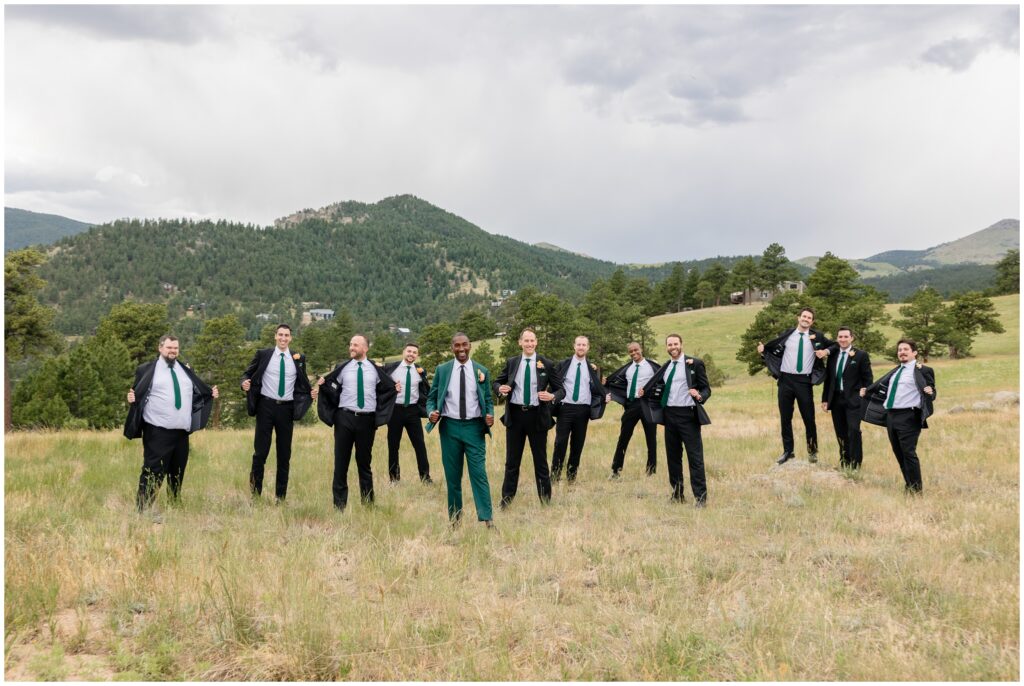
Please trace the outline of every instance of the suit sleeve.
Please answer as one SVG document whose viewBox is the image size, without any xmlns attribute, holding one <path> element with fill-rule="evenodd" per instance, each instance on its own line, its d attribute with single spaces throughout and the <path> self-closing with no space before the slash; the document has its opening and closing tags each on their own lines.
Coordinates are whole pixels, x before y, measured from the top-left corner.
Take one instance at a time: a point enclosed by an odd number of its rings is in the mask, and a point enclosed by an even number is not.
<svg viewBox="0 0 1024 686">
<path fill-rule="evenodd" d="M 923 367 L 922 369 L 927 385 L 931 387 L 933 392 L 930 398 L 934 401 L 937 397 L 937 389 L 935 383 L 934 369 L 927 367 Z"/>
<path fill-rule="evenodd" d="M 498 389 L 501 385 L 507 385 L 510 372 L 511 363 L 511 359 L 507 359 L 502 371 L 495 379 L 491 385 L 494 396 L 500 395 Z"/>
<path fill-rule="evenodd" d="M 251 379 L 259 365 L 259 352 L 257 351 L 248 366 L 243 373 L 240 383 Z"/>
<path fill-rule="evenodd" d="M 861 382 L 864 387 L 870 386 L 873 382 L 873 374 L 870 357 L 866 352 L 864 354 L 860 369 Z"/>
<path fill-rule="evenodd" d="M 438 409 L 437 405 L 438 399 L 438 386 L 437 379 L 438 369 L 435 369 L 433 377 L 433 383 L 430 384 L 430 389 L 427 398 L 426 410 L 428 414 L 428 416 Z"/>
<path fill-rule="evenodd" d="M 554 390 L 552 392 L 554 396 L 551 404 L 560 404 L 565 396 L 564 380 L 563 363 L 553 364 L 552 373 L 549 377 L 549 383 Z"/>
</svg>

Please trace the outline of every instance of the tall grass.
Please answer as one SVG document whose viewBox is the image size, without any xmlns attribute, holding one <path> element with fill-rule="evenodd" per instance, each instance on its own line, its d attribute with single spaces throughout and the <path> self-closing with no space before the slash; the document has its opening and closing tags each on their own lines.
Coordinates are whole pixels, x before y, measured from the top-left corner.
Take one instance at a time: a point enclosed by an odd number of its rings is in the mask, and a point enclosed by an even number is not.
<svg viewBox="0 0 1024 686">
<path fill-rule="evenodd" d="M 441 679 L 1016 680 L 1019 676 L 1019 419 L 1016 405 L 973 412 L 970 404 L 1000 390 L 1018 390 L 1017 320 L 1007 335 L 980 337 L 975 360 L 937 361 L 938 413 L 920 441 L 925 497 L 908 499 L 882 429 L 865 426 L 865 466 L 859 474 L 841 473 L 830 420 L 818 412 L 822 462 L 771 468 L 780 447 L 773 388 L 769 379 L 735 373 L 707 406 L 714 422 L 704 433 L 710 508 L 672 505 L 662 447 L 657 475 L 645 478 L 642 434 L 633 437 L 622 481 L 607 481 L 620 413 L 613 406 L 603 420 L 592 423 L 577 485 L 557 484 L 552 504 L 544 508 L 535 496 L 529 459 L 525 459 L 518 498 L 510 510 L 496 513 L 497 531 L 487 532 L 470 514 L 458 529 L 448 527 L 437 434 L 427 437 L 434 486 L 410 478 L 392 487 L 386 481 L 386 440 L 380 431 L 373 451 L 378 503 L 370 509 L 353 502 L 343 515 L 330 507 L 331 433 L 323 426 L 296 428 L 288 503 L 253 502 L 246 491 L 252 432 L 196 433 L 180 504 L 158 500 L 159 518 L 134 514 L 133 501 L 142 447 L 113 433 L 11 433 L 6 443 L 5 672 L 8 679 L 380 680 Z M 707 311 L 655 322 L 655 328 L 682 329 L 688 347 L 711 351 L 724 366 L 730 359 L 726 332 L 743 322 L 720 322 Z M 497 497 L 503 473 L 504 433 L 498 428 L 488 450 L 492 496 Z M 403 473 L 414 476 L 414 458 L 403 444 Z M 953 403 L 968 404 L 960 415 L 946 412 Z M 721 309 L 727 320 L 743 308 Z"/>
</svg>

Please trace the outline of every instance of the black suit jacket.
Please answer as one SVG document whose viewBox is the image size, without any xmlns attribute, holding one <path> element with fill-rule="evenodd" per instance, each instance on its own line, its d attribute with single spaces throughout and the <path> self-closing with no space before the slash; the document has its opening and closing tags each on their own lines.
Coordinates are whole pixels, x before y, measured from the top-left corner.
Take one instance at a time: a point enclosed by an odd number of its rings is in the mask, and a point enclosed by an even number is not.
<svg viewBox="0 0 1024 686">
<path fill-rule="evenodd" d="M 697 390 L 701 397 L 700 401 L 695 399 L 696 412 L 700 425 L 712 424 L 709 416 L 703 406 L 712 393 L 709 383 L 704 363 L 700 359 L 684 355 L 682 366 L 685 372 L 688 387 Z M 647 401 L 642 406 L 645 418 L 650 422 L 664 425 L 664 413 L 661 404 L 661 399 L 665 385 L 664 373 L 666 369 L 663 364 L 658 372 L 645 385 L 643 399 Z M 671 365 L 671 359 L 664 365 Z"/>
<path fill-rule="evenodd" d="M 420 377 L 420 381 L 418 385 L 418 398 L 417 405 L 419 409 L 419 414 L 421 418 L 427 417 L 426 407 L 427 397 L 429 394 L 430 384 L 427 380 L 427 375 L 425 370 L 422 366 L 417 365 L 413 366 Z M 384 371 L 389 377 L 401 365 L 405 365 L 404 360 L 400 360 L 394 362 L 388 363 L 383 367 Z M 395 402 L 398 403 L 400 399 L 404 399 L 404 379 L 402 379 L 403 389 L 400 397 L 396 390 L 396 398 Z"/>
<path fill-rule="evenodd" d="M 250 389 L 246 394 L 247 412 L 249 416 L 255 416 L 259 402 L 262 397 L 262 382 L 264 374 L 270 362 L 278 351 L 276 347 L 257 350 L 253 359 L 243 373 L 241 381 L 250 380 Z M 306 359 L 304 355 L 296 353 L 291 357 L 296 369 L 296 378 L 293 393 L 293 418 L 296 422 L 301 419 L 312 405 L 311 387 L 306 372 Z"/>
<path fill-rule="evenodd" d="M 338 366 L 324 377 L 324 383 L 320 388 L 317 401 L 318 416 L 322 422 L 329 426 L 334 426 L 334 416 L 339 407 L 342 389 L 341 372 L 353 360 L 348 360 Z M 375 425 L 379 427 L 387 424 L 392 413 L 397 394 L 394 381 L 384 371 L 382 366 L 367 360 L 370 366 L 377 374 L 376 392 Z M 364 379 L 365 384 L 371 379 Z"/>
<path fill-rule="evenodd" d="M 764 344 L 764 352 L 762 356 L 770 374 L 776 379 L 780 378 L 782 360 L 787 339 L 796 330 L 794 326 L 786 330 L 777 338 Z M 820 331 L 812 328 L 809 332 L 809 339 L 813 344 L 815 351 L 827 349 L 836 343 L 829 339 Z M 815 356 L 810 377 L 812 384 L 816 385 L 822 382 L 825 376 L 825 361 Z"/>
<path fill-rule="evenodd" d="M 933 414 L 933 402 L 937 395 L 937 389 L 935 385 L 935 378 L 933 369 L 918 362 L 914 369 L 915 382 L 922 398 L 921 416 L 922 428 L 928 428 L 927 418 Z M 897 366 L 868 387 L 866 391 L 866 398 L 876 403 L 880 403 L 884 412 L 884 404 L 888 397 L 890 379 L 900 366 Z M 930 396 L 922 391 L 925 386 L 930 386 L 934 393 Z"/>
<path fill-rule="evenodd" d="M 836 371 L 841 352 L 837 347 L 833 349 L 827 361 L 822 393 L 821 401 L 829 404 L 830 411 L 837 393 L 841 393 L 842 398 L 850 408 L 860 407 L 861 403 L 859 392 L 861 388 L 866 388 L 872 384 L 873 380 L 870 357 L 867 352 L 851 346 L 843 371 L 843 390 L 839 391 L 836 376 Z"/>
<path fill-rule="evenodd" d="M 604 413 L 608 391 L 601 382 L 599 369 L 592 363 L 590 363 L 590 389 L 591 395 L 590 420 L 600 419 Z M 558 389 L 552 402 L 552 412 L 557 416 L 559 407 L 562 403 L 566 394 L 564 387 L 564 380 L 572 368 L 576 356 L 572 356 L 556 364 L 556 372 L 563 381 L 558 384 Z"/>
<path fill-rule="evenodd" d="M 492 388 L 495 395 L 506 406 L 500 420 L 507 427 L 507 403 L 516 387 L 518 369 L 524 356 L 520 354 L 507 359 L 505 367 L 492 384 Z M 546 391 L 556 394 L 562 388 L 562 379 L 558 372 L 558 365 L 553 361 L 537 353 L 536 357 L 537 385 L 537 392 Z M 550 429 L 554 423 L 552 416 L 552 401 L 539 401 L 538 410 L 541 416 L 541 423 L 544 429 Z M 498 388 L 503 385 L 509 385 L 512 389 L 507 397 L 499 396 Z"/>
<path fill-rule="evenodd" d="M 142 436 L 142 429 L 144 409 L 149 399 L 149 393 L 156 364 L 163 362 L 160 358 L 137 367 L 132 388 L 135 393 L 136 401 L 130 405 L 123 432 L 128 439 L 138 438 Z M 213 403 L 212 389 L 197 377 L 191 367 L 178 358 L 176 368 L 184 371 L 193 384 L 191 426 L 189 433 L 205 428 L 211 414 Z"/>
<path fill-rule="evenodd" d="M 629 389 L 630 378 L 627 378 L 627 370 L 634 364 L 631 359 L 629 362 L 618 369 L 607 377 L 605 385 L 608 391 L 611 395 L 613 401 L 623 404 L 627 401 Z M 656 361 L 648 358 L 644 358 L 652 367 L 656 375 L 660 368 Z"/>
</svg>

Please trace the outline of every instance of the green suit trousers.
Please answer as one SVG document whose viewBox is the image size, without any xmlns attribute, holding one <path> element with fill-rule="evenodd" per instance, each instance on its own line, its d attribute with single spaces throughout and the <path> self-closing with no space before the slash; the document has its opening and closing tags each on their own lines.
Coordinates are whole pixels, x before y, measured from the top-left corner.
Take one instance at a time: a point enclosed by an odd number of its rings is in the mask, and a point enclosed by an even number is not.
<svg viewBox="0 0 1024 686">
<path fill-rule="evenodd" d="M 460 517 L 463 509 L 462 490 L 463 456 L 468 467 L 469 477 L 479 521 L 493 520 L 492 503 L 486 469 L 486 450 L 485 437 L 487 428 L 482 418 L 462 420 L 443 417 L 439 426 L 443 468 L 447 484 L 448 508 L 449 517 L 454 521 Z"/>
</svg>

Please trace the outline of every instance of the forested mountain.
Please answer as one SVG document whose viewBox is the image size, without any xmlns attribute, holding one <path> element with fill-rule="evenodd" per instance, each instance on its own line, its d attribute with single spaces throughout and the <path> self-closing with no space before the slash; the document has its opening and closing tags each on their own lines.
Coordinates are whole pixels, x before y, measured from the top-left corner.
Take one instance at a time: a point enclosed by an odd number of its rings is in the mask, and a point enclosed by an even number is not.
<svg viewBox="0 0 1024 686">
<path fill-rule="evenodd" d="M 117 221 L 59 241 L 49 250 L 50 258 L 39 274 L 49 283 L 41 298 L 58 308 L 57 326 L 64 334 L 88 333 L 112 305 L 128 297 L 151 302 L 167 302 L 174 318 L 190 306 L 204 306 L 206 315 L 273 313 L 277 319 L 293 320 L 309 301 L 331 309 L 347 308 L 356 320 L 371 328 L 393 324 L 415 328 L 440 320 L 455 320 L 466 306 L 499 297 L 503 289 L 517 290 L 530 285 L 577 303 L 595 279 L 611 276 L 616 264 L 543 248 L 486 232 L 463 219 L 412 196 L 404 194 L 372 204 L 344 202 L 319 210 L 306 210 L 276 222 L 275 229 L 224 222 L 197 222 L 181 220 Z"/>
<path fill-rule="evenodd" d="M 955 294 L 973 290 L 983 291 L 993 286 L 996 276 L 996 268 L 992 265 L 970 264 L 942 265 L 936 268 L 903 272 L 888 276 L 862 279 L 863 283 L 874 287 L 886 294 L 888 302 L 902 302 L 922 287 L 929 286 L 935 289 L 945 298 L 950 298 Z"/>
<path fill-rule="evenodd" d="M 80 233 L 89 228 L 90 224 L 52 214 L 45 214 L 14 208 L 4 207 L 4 246 L 5 252 L 33 245 L 44 245 L 49 244 L 63 237 Z"/>
</svg>

